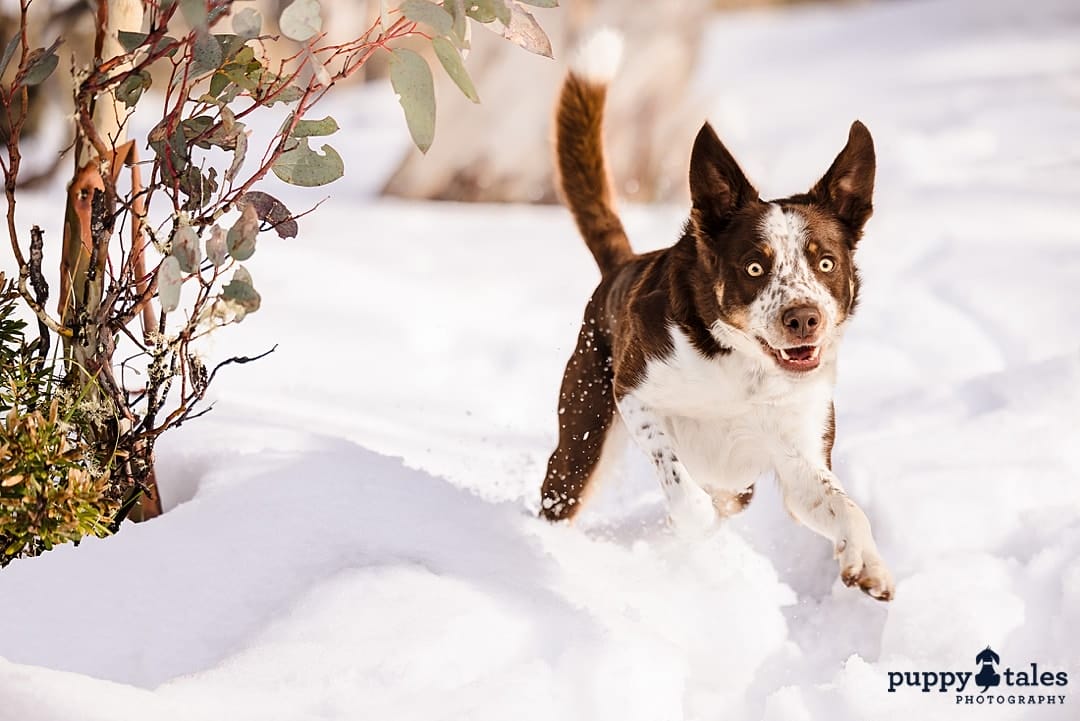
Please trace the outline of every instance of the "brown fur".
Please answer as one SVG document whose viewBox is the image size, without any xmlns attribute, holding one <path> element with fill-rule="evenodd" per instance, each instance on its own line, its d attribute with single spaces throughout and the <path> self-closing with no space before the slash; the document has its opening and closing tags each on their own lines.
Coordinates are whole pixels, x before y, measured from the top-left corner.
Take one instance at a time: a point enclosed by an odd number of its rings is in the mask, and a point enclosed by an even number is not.
<svg viewBox="0 0 1080 721">
<path fill-rule="evenodd" d="M 716 341 L 710 329 L 717 320 L 739 328 L 746 326 L 746 308 L 763 288 L 764 278 L 753 278 L 744 271 L 749 261 L 769 265 L 771 251 L 760 236 L 761 221 L 768 208 L 708 123 L 700 131 L 691 154 L 690 185 L 693 206 L 681 239 L 671 248 L 635 256 L 613 207 L 602 147 L 602 122 L 605 87 L 568 75 L 557 108 L 557 157 L 565 199 L 603 276 L 588 305 L 576 348 L 567 365 L 559 400 L 559 443 L 549 460 L 542 492 L 542 516 L 554 521 L 575 516 L 601 458 L 605 436 L 616 416 L 616 401 L 642 383 L 649 360 L 663 358 L 673 350 L 669 327 L 679 328 L 702 355 L 709 358 L 733 352 Z M 872 206 L 874 151 L 868 130 L 856 120 L 851 129 L 848 142 L 824 176 L 808 193 L 771 202 L 800 211 L 805 218 L 815 260 L 826 254 L 837 260 L 836 270 L 821 277 L 841 309 L 841 322 L 854 310 L 859 285 L 852 255 Z M 742 508 L 752 497 L 752 488 L 734 498 L 718 499 L 717 506 Z M 835 424 L 831 413 L 822 437 L 830 467 Z"/>
<path fill-rule="evenodd" d="M 625 231 L 613 208 L 609 176 L 603 153 L 602 132 L 606 86 L 589 82 L 571 73 L 564 84 L 558 102 L 556 119 L 557 133 L 556 149 L 561 189 L 580 231 L 601 270 L 605 275 L 633 256 Z"/>
</svg>

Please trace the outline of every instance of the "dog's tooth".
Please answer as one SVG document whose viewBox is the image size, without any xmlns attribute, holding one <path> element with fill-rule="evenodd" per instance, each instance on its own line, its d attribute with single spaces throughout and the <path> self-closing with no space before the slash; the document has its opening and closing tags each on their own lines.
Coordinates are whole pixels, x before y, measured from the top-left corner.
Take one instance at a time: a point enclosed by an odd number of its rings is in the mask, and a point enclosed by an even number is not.
<svg viewBox="0 0 1080 721">
<path fill-rule="evenodd" d="M 790 356 L 788 354 L 785 349 L 782 348 L 778 350 L 780 354 L 783 360 L 790 360 Z"/>
</svg>

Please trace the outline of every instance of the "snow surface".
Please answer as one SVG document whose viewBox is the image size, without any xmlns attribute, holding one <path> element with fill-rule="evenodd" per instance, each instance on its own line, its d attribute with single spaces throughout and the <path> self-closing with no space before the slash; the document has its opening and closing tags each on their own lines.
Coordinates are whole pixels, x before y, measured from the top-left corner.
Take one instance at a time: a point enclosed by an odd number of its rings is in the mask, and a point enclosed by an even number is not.
<svg viewBox="0 0 1080 721">
<path fill-rule="evenodd" d="M 389 91 L 363 90 L 331 109 L 349 133 L 333 139 L 350 170 L 293 241 L 265 240 L 248 265 L 264 298 L 263 309 L 207 348 L 212 358 L 281 346 L 263 362 L 222 372 L 213 413 L 162 439 L 158 458 L 167 515 L 119 534 L 14 563 L 0 575 L 0 721 L 255 719 L 643 719 L 1080 719 L 1080 458 L 1080 300 L 1080 5 L 1071 0 L 955 0 L 812 7 L 725 15 L 712 23 L 698 81 L 716 127 L 766 195 L 805 189 L 828 166 L 856 116 L 874 131 L 879 157 L 877 212 L 859 252 L 866 290 L 842 354 L 836 471 L 869 516 L 899 585 L 896 601 L 882 605 L 839 584 L 829 544 L 788 519 L 768 478 L 747 512 L 698 542 L 679 539 L 666 530 L 661 495 L 644 461 L 631 453 L 621 474 L 576 527 L 551 527 L 533 518 L 544 462 L 554 443 L 557 384 L 596 272 L 564 209 L 401 203 L 373 197 L 407 137 Z M 989 643 L 1013 667 L 1064 670 L 1072 676 L 1065 707 L 956 706 L 952 695 L 888 689 L 888 671 L 975 671 L 974 655 Z M 685 208 L 631 207 L 623 215 L 637 248 L 659 247 L 675 239 Z M 22 218 L 51 213 L 55 195 L 23 198 Z M 269 182 L 296 209 L 321 198 Z"/>
</svg>

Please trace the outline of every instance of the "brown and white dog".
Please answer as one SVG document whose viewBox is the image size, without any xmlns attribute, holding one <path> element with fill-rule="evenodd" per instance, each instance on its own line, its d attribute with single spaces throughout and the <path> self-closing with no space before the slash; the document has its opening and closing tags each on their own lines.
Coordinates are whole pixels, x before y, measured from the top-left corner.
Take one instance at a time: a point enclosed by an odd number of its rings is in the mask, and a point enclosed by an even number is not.
<svg viewBox="0 0 1080 721">
<path fill-rule="evenodd" d="M 606 87 L 617 65 L 622 40 L 610 31 L 601 31 L 585 44 L 563 86 L 557 109 L 557 160 L 566 201 L 603 277 L 588 303 L 577 345 L 566 367 L 559 400 L 559 442 L 549 461 L 542 491 L 542 516 L 553 521 L 572 519 L 628 434 L 653 459 L 676 527 L 699 529 L 744 508 L 761 473 L 775 471 L 789 513 L 834 544 L 842 580 L 883 601 L 893 598 L 894 583 L 877 550 L 866 515 L 844 492 L 830 465 L 835 429 L 832 399 L 839 341 L 857 302 L 859 282 L 853 255 L 871 211 L 876 159 L 870 131 L 857 120 L 851 127 L 847 143 L 826 173 L 807 193 L 764 202 L 709 124 L 702 126 L 692 149 L 689 180 L 693 207 L 679 242 L 667 249 L 635 255 L 613 206 L 601 137 Z"/>
</svg>

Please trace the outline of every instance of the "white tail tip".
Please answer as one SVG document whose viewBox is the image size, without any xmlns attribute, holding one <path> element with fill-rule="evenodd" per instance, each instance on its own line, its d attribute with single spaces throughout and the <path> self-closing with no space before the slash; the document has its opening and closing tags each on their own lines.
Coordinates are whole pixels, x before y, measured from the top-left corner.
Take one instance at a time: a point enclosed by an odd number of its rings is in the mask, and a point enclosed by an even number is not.
<svg viewBox="0 0 1080 721">
<path fill-rule="evenodd" d="M 574 52 L 570 65 L 571 71 L 576 75 L 592 83 L 607 84 L 613 79 L 617 72 L 621 61 L 624 43 L 622 34 L 609 27 L 602 27 L 589 35 Z"/>
</svg>

